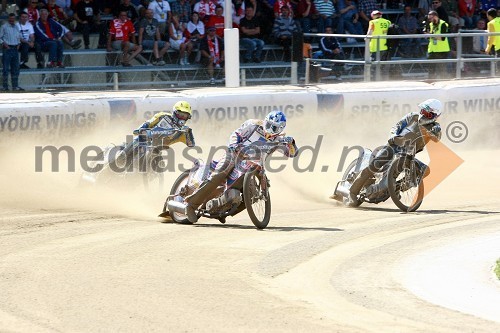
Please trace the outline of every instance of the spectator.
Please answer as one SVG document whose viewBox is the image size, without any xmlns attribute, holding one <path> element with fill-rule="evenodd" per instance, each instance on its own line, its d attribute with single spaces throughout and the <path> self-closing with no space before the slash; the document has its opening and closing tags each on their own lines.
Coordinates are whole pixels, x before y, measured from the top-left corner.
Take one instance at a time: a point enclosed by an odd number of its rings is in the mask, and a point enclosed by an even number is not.
<svg viewBox="0 0 500 333">
<path fill-rule="evenodd" d="M 412 14 L 412 10 L 411 6 L 407 5 L 404 9 L 404 14 L 400 17 L 398 21 L 398 25 L 400 29 L 400 34 L 417 34 L 419 25 L 416 17 Z M 420 40 L 417 38 L 407 38 L 400 40 L 400 48 L 399 52 L 401 56 L 406 57 L 418 57 L 420 53 Z"/>
<path fill-rule="evenodd" d="M 202 58 L 202 62 L 207 68 L 210 78 L 210 84 L 215 85 L 214 69 L 221 69 L 224 64 L 224 43 L 222 39 L 216 35 L 216 31 L 215 27 L 210 27 L 210 25 L 207 29 L 207 33 L 206 37 L 202 39 L 200 46 L 201 54 Z"/>
<path fill-rule="evenodd" d="M 487 31 L 490 33 L 496 32 L 500 32 L 500 17 L 498 17 L 498 11 L 494 8 L 490 8 L 487 12 L 487 17 L 488 21 L 487 26 Z M 488 36 L 487 46 L 485 50 L 485 54 L 494 54 L 498 57 L 500 57 L 500 36 Z"/>
<path fill-rule="evenodd" d="M 154 17 L 153 11 L 148 9 L 145 13 L 146 17 L 140 21 L 139 26 L 138 43 L 142 46 L 144 50 L 153 50 L 154 60 L 153 65 L 165 66 L 165 62 L 163 58 L 168 49 L 170 45 L 169 43 L 161 40 L 161 35 L 159 29 L 159 23 Z"/>
<path fill-rule="evenodd" d="M 485 48 L 486 50 L 488 36 L 476 36 L 472 37 L 472 49 L 473 53 L 477 54 L 481 54 L 485 53 Z M 474 30 L 478 30 L 480 32 L 486 32 L 486 21 L 482 19 L 479 19 Z"/>
<path fill-rule="evenodd" d="M 63 68 L 64 66 L 62 62 L 63 58 L 63 50 L 64 48 L 62 40 L 63 36 L 63 27 L 59 24 L 50 18 L 47 9 L 40 9 L 40 19 L 36 23 L 34 27 L 36 41 L 40 43 L 42 51 L 49 52 L 49 62 L 47 67 L 51 68 L 58 67 Z"/>
<path fill-rule="evenodd" d="M 261 25 L 261 32 L 265 41 L 271 37 L 274 20 L 275 16 L 274 15 L 273 4 L 272 4 L 266 0 L 245 0 L 245 7 L 253 7 L 255 15 L 260 19 Z"/>
<path fill-rule="evenodd" d="M 351 34 L 358 35 L 364 35 L 364 32 L 362 24 L 359 20 L 359 14 L 358 10 L 354 4 L 351 0 L 345 0 L 345 7 L 339 11 L 341 15 L 341 19 L 339 21 L 339 25 L 336 33 L 345 33 L 345 30 Z"/>
<path fill-rule="evenodd" d="M 119 6 L 115 8 L 114 13 L 114 17 L 118 17 L 120 12 L 125 11 L 127 14 L 128 19 L 135 25 L 139 16 L 137 11 L 134 5 L 132 5 L 130 0 L 122 0 L 121 4 Z"/>
<path fill-rule="evenodd" d="M 172 13 L 177 13 L 179 16 L 179 20 L 181 24 L 186 24 L 190 21 L 191 17 L 191 6 L 189 1 L 185 0 L 177 0 L 177 1 L 171 3 L 171 9 Z"/>
<path fill-rule="evenodd" d="M 450 23 L 449 16 L 447 11 L 442 4 L 441 0 L 433 0 L 432 3 L 433 10 L 434 10 L 438 13 L 438 17 L 444 21 L 449 24 Z"/>
<path fill-rule="evenodd" d="M 167 25 L 169 21 L 170 23 L 171 17 L 171 9 L 169 4 L 167 1 L 159 0 L 154 0 L 150 2 L 148 9 L 152 10 L 154 14 L 154 18 L 160 23 L 159 27 L 161 35 L 165 35 L 167 30 Z"/>
<path fill-rule="evenodd" d="M 314 0 L 314 4 L 323 22 L 326 31 L 326 27 L 331 27 L 335 30 L 338 24 L 338 16 L 336 12 L 335 7 L 332 0 Z"/>
<path fill-rule="evenodd" d="M 315 25 L 317 29 L 317 32 L 322 33 L 324 32 L 324 23 L 322 18 L 319 14 L 314 4 L 313 0 L 300 0 L 297 7 L 296 15 L 299 20 L 301 24 L 302 30 L 305 33 L 311 33 L 311 26 Z"/>
<path fill-rule="evenodd" d="M 465 28 L 468 29 L 473 29 L 475 26 L 477 19 L 475 16 L 476 5 L 475 1 L 471 0 L 458 0 L 459 16 L 464 19 Z"/>
<path fill-rule="evenodd" d="M 463 28 L 465 23 L 464 22 L 463 18 L 462 18 L 458 15 L 458 11 L 450 11 L 449 14 L 448 19 L 449 17 L 449 31 L 452 32 L 458 32 L 459 29 Z"/>
<path fill-rule="evenodd" d="M 442 6 L 446 11 L 446 12 L 450 14 L 453 11 L 458 12 L 458 7 L 457 0 L 441 0 Z M 495 4 L 496 4 L 496 0 L 495 0 Z"/>
<path fill-rule="evenodd" d="M 483 20 L 487 21 L 487 12 L 490 8 L 494 8 L 496 9 L 498 4 L 497 1 L 498 0 L 479 0 L 478 3 L 479 8 L 479 12 L 480 18 L 485 19 Z"/>
<path fill-rule="evenodd" d="M 15 14 L 11 13 L 8 17 L 8 21 L 0 27 L 0 41 L 2 45 L 3 55 L 2 59 L 3 69 L 3 91 L 8 91 L 8 76 L 10 70 L 12 90 L 15 91 L 20 91 L 25 90 L 19 87 L 18 83 L 20 67 L 18 49 L 19 47 L 21 36 L 19 29 L 16 25 Z"/>
<path fill-rule="evenodd" d="M 201 0 L 194 4 L 193 12 L 194 11 L 195 11 L 199 13 L 199 17 L 204 23 L 208 23 L 210 16 L 215 15 L 216 3 L 211 0 Z"/>
<path fill-rule="evenodd" d="M 369 27 L 367 35 L 378 36 L 383 35 L 387 35 L 391 23 L 389 20 L 382 18 L 382 12 L 376 10 L 371 13 L 372 20 L 369 23 Z M 387 41 L 387 39 L 383 38 L 378 39 L 374 38 L 370 40 L 370 50 L 373 59 L 375 59 L 377 51 L 380 51 L 380 60 L 388 60 L 389 56 Z"/>
<path fill-rule="evenodd" d="M 28 14 L 25 12 L 21 12 L 19 21 L 17 24 L 21 34 L 20 53 L 20 69 L 29 69 L 26 63 L 28 62 L 29 58 L 29 51 L 34 50 L 37 64 L 37 68 L 44 68 L 44 57 L 42 53 L 40 45 L 35 40 L 35 35 L 33 26 L 28 20 Z"/>
<path fill-rule="evenodd" d="M 224 24 L 223 7 L 219 5 L 216 6 L 215 15 L 210 16 L 207 26 L 212 26 L 216 28 L 216 33 L 219 37 L 223 38 L 224 36 Z"/>
<path fill-rule="evenodd" d="M 432 10 L 431 3 L 429 0 L 418 0 L 417 8 L 418 10 L 418 21 L 423 20 L 429 11 L 430 10 Z"/>
<path fill-rule="evenodd" d="M 39 19 L 40 18 L 39 5 L 39 1 L 37 0 L 29 0 L 28 2 L 28 6 L 23 10 L 28 14 L 29 20 L 29 22 L 34 26 Z"/>
<path fill-rule="evenodd" d="M 290 0 L 276 0 L 274 3 L 274 9 L 273 7 L 275 18 L 279 18 L 282 17 L 284 7 L 288 8 L 288 16 L 291 18 L 293 18 L 293 8 L 291 3 Z"/>
<path fill-rule="evenodd" d="M 106 26 L 100 22 L 100 16 L 98 7 L 97 3 L 92 0 L 80 0 L 76 6 L 74 12 L 74 17 L 77 22 L 77 30 L 81 32 L 83 36 L 84 43 L 85 49 L 89 49 L 90 41 L 90 32 L 99 32 L 98 48 L 105 48 L 106 42 Z"/>
<path fill-rule="evenodd" d="M 74 49 L 80 48 L 82 40 L 76 40 L 74 39 L 71 31 L 67 28 L 65 24 L 69 24 L 69 18 L 64 11 L 60 7 L 55 4 L 55 0 L 48 0 L 48 3 L 46 7 L 49 13 L 49 17 L 62 26 L 63 32 L 63 41 L 67 43 L 71 47 Z"/>
<path fill-rule="evenodd" d="M 190 64 L 188 60 L 193 48 L 193 44 L 186 38 L 184 34 L 185 28 L 179 21 L 179 16 L 176 12 L 172 16 L 172 21 L 169 26 L 169 39 L 172 49 L 179 51 L 179 59 L 180 65 L 188 65 Z"/>
<path fill-rule="evenodd" d="M 448 58 L 450 51 L 450 46 L 448 41 L 446 37 L 431 37 L 428 46 L 428 59 L 444 59 Z M 437 34 L 443 34 L 448 33 L 448 24 L 439 18 L 436 11 L 430 11 L 428 15 L 429 25 L 429 31 L 426 33 Z M 447 76 L 446 67 L 446 63 L 437 63 L 431 64 L 430 73 L 431 78 L 444 78 Z"/>
<path fill-rule="evenodd" d="M 73 17 L 73 13 L 71 0 L 56 0 L 56 5 L 60 7 L 65 13 L 69 18 Z"/>
<path fill-rule="evenodd" d="M 99 6 L 99 10 L 103 12 L 105 15 L 109 15 L 114 13 L 114 9 L 120 6 L 120 4 L 121 0 L 96 0 L 96 2 Z M 83 1 L 81 0 L 75 0 L 78 1 Z"/>
<path fill-rule="evenodd" d="M 135 42 L 135 34 L 136 32 L 134 26 L 130 20 L 129 20 L 126 11 L 119 12 L 119 18 L 112 20 L 110 27 L 110 31 L 107 43 L 107 51 L 110 52 L 114 49 L 117 50 L 122 50 L 122 66 L 127 67 L 132 66 L 130 62 L 132 60 L 142 51 L 142 47 Z"/>
<path fill-rule="evenodd" d="M 345 56 L 341 46 L 339 42 L 336 37 L 332 36 L 325 36 L 320 39 L 319 45 L 322 52 L 322 58 L 326 59 L 337 60 L 344 60 Z M 341 71 L 343 67 L 343 63 L 334 63 L 333 68 L 334 74 L 337 80 L 341 80 Z M 333 34 L 333 28 L 328 26 L 324 29 L 326 34 Z"/>
<path fill-rule="evenodd" d="M 246 5 L 244 1 L 242 0 L 233 0 L 232 10 L 232 16 L 233 24 L 237 25 L 239 27 L 242 18 L 243 19 L 246 15 Z M 255 8 L 254 10 L 254 16 L 255 14 Z"/>
<path fill-rule="evenodd" d="M 379 6 L 375 0 L 359 0 L 358 2 L 359 20 L 361 22 L 362 26 L 362 30 L 363 32 L 368 30 L 369 23 L 371 19 L 371 13 L 376 10 L 380 10 Z M 424 0 L 427 1 L 429 0 Z"/>
<path fill-rule="evenodd" d="M 142 20 L 144 17 L 145 19 L 145 13 L 148 8 L 149 8 L 150 0 L 140 0 L 140 3 L 136 8 L 138 12 L 139 18 L 139 20 Z"/>
<path fill-rule="evenodd" d="M 292 37 L 294 32 L 298 32 L 299 30 L 294 20 L 290 15 L 290 9 L 286 6 L 281 7 L 281 16 L 275 19 L 273 30 L 273 34 L 275 38 L 277 43 L 283 47 L 285 61 L 291 61 L 291 53 L 290 49 L 292 41 Z"/>
<path fill-rule="evenodd" d="M 253 60 L 256 63 L 260 63 L 261 61 L 262 50 L 265 44 L 261 37 L 260 21 L 255 15 L 253 7 L 247 7 L 245 10 L 245 16 L 240 22 L 240 45 L 246 50 L 243 62 L 247 63 Z"/>
<path fill-rule="evenodd" d="M 200 43 L 205 34 L 205 28 L 204 23 L 200 21 L 199 16 L 197 12 L 193 12 L 191 16 L 191 21 L 187 25 L 185 32 L 185 36 L 189 39 L 193 46 L 193 51 L 197 51 L 196 55 L 195 62 L 200 62 L 201 58 Z"/>
<path fill-rule="evenodd" d="M 308 58 L 312 59 L 313 57 L 313 49 L 311 43 L 310 38 L 304 38 L 302 50 L 303 54 L 303 59 Z"/>
</svg>

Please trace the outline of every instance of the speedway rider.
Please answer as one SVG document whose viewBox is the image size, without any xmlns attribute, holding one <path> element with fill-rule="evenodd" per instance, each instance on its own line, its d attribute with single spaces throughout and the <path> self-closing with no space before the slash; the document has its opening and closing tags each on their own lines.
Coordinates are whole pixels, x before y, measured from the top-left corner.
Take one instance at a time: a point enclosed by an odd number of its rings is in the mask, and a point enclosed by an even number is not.
<svg viewBox="0 0 500 333">
<path fill-rule="evenodd" d="M 279 142 L 286 143 L 286 149 L 283 154 L 288 157 L 296 157 L 298 148 L 295 144 L 295 140 L 291 137 L 280 135 L 286 126 L 286 117 L 284 113 L 280 111 L 272 111 L 265 117 L 264 121 L 256 119 L 251 119 L 246 121 L 237 129 L 230 136 L 227 150 L 224 157 L 219 161 L 214 171 L 206 181 L 191 195 L 186 198 L 187 205 L 186 210 L 186 214 L 190 222 L 195 223 L 198 219 L 195 210 L 210 198 L 209 195 L 220 185 L 224 182 L 235 166 L 235 160 L 244 147 L 250 146 L 254 143 L 259 141 L 264 142 Z"/>
<path fill-rule="evenodd" d="M 418 105 L 420 111 L 408 113 L 397 124 L 391 128 L 388 144 L 383 147 L 379 150 L 374 158 L 370 160 L 369 166 L 364 169 L 357 175 L 350 188 L 350 195 L 348 205 L 353 206 L 357 206 L 359 202 L 358 195 L 366 181 L 382 168 L 385 164 L 391 161 L 397 151 L 407 144 L 400 139 L 410 132 L 418 135 L 419 138 L 413 142 L 416 153 L 422 151 L 429 139 L 435 141 L 439 141 L 441 137 L 441 128 L 437 120 L 442 111 L 442 103 L 436 99 L 428 99 Z M 427 166 L 423 176 L 425 177 L 431 172 Z M 426 131 L 421 131 L 423 127 Z"/>
<path fill-rule="evenodd" d="M 147 130 L 150 130 L 148 134 L 154 136 L 155 134 L 155 129 L 162 130 L 176 129 L 177 130 L 185 130 L 176 141 L 169 141 L 172 143 L 180 141 L 185 143 L 189 147 L 193 147 L 195 144 L 191 129 L 184 124 L 192 117 L 192 110 L 190 104 L 186 101 L 178 101 L 173 107 L 172 113 L 164 112 L 158 112 L 150 119 L 144 122 L 140 127 L 133 131 L 133 133 L 136 137 L 132 142 L 128 143 L 125 147 L 119 154 L 117 158 L 117 162 L 124 162 L 128 157 L 140 141 L 141 143 L 146 138 L 141 134 Z"/>
</svg>

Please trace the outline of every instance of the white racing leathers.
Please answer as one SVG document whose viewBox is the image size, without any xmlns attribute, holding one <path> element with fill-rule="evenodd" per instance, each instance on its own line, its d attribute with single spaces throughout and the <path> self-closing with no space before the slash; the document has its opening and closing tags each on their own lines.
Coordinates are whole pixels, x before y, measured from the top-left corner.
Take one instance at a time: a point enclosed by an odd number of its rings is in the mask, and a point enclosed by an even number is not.
<svg viewBox="0 0 500 333">
<path fill-rule="evenodd" d="M 205 183 L 200 186 L 197 191 L 185 199 L 190 206 L 196 209 L 206 201 L 210 199 L 209 195 L 221 184 L 223 183 L 234 167 L 235 160 L 238 152 L 246 147 L 250 147 L 254 143 L 258 141 L 269 142 L 283 142 L 287 143 L 286 148 L 283 152 L 285 156 L 290 157 L 296 156 L 298 150 L 292 137 L 278 136 L 267 138 L 263 128 L 263 120 L 251 119 L 246 121 L 230 135 L 228 146 L 228 150 L 223 158 L 218 162 L 214 172 L 210 176 Z"/>
<path fill-rule="evenodd" d="M 405 149 L 413 148 L 415 153 L 421 152 L 429 140 L 439 141 L 441 137 L 441 128 L 436 119 L 429 119 L 425 118 L 418 112 L 407 113 L 397 124 L 391 128 L 391 134 L 387 145 L 381 148 L 377 153 L 375 157 L 371 159 L 369 166 L 361 171 L 353 182 L 350 190 L 351 200 L 355 200 L 365 182 L 376 172 L 381 169 L 384 165 L 392 160 L 395 152 L 405 147 Z M 430 172 L 427 169 L 425 176 Z"/>
</svg>

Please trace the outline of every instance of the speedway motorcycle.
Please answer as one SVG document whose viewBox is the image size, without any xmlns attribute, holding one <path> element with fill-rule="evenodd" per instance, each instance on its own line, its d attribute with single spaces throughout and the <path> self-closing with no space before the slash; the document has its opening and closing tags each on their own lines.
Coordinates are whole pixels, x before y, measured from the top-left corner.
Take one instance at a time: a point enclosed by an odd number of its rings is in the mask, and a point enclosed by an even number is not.
<svg viewBox="0 0 500 333">
<path fill-rule="evenodd" d="M 211 196 L 213 198 L 202 205 L 196 212 L 199 217 L 204 217 L 218 220 L 222 223 L 226 223 L 226 217 L 235 215 L 246 209 L 251 220 L 257 229 L 265 229 L 270 221 L 271 211 L 271 202 L 269 190 L 270 185 L 264 166 L 267 157 L 280 148 L 286 150 L 289 143 L 279 142 L 256 142 L 250 146 L 242 148 L 237 155 L 234 168 L 227 178 L 225 183 L 220 185 Z M 214 172 L 217 162 L 206 164 L 199 158 L 194 164 L 193 168 L 181 174 L 174 183 L 169 195 L 166 200 L 160 217 L 170 217 L 175 223 L 190 224 L 185 213 L 186 204 L 184 199 L 193 193 Z"/>
<path fill-rule="evenodd" d="M 126 143 L 119 145 L 111 145 L 104 148 L 90 165 L 88 170 L 83 173 L 82 180 L 87 183 L 96 184 L 127 184 L 132 181 L 142 178 L 142 182 L 145 190 L 156 189 L 160 192 L 163 188 L 164 178 L 164 172 L 166 169 L 166 162 L 162 154 L 166 150 L 173 144 L 180 142 L 194 144 L 194 138 L 191 129 L 185 125 L 182 129 L 165 128 L 158 126 L 152 129 L 141 129 L 138 135 L 133 142 L 132 152 L 126 155 L 125 159 L 121 160 L 118 158 L 126 147 Z"/>
<path fill-rule="evenodd" d="M 414 141 L 420 139 L 411 135 L 404 137 L 402 136 L 395 139 L 398 146 L 391 161 L 387 163 L 377 172 L 365 182 L 358 196 L 358 200 L 354 206 L 358 206 L 364 202 L 377 204 L 391 198 L 397 207 L 404 212 L 412 212 L 417 210 L 420 206 L 423 200 L 424 194 L 424 187 L 423 178 L 427 168 L 425 164 L 415 158 Z M 373 153 L 370 149 L 365 148 L 363 154 L 349 164 L 341 180 L 337 184 L 334 193 L 331 198 L 347 205 L 350 192 L 350 188 L 353 182 L 361 171 L 369 166 Z M 349 206 L 353 206 L 352 202 Z"/>
</svg>

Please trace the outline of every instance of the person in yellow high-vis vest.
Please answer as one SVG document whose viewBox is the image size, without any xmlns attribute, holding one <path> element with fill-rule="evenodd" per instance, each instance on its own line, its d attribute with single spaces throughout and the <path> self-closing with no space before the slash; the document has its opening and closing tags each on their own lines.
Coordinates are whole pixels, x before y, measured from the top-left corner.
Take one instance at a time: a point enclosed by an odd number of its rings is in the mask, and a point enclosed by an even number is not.
<svg viewBox="0 0 500 333">
<path fill-rule="evenodd" d="M 445 59 L 449 57 L 450 51 L 450 47 L 449 42 L 447 37 L 440 37 L 436 36 L 430 38 L 428 46 L 428 59 Z M 429 29 L 428 33 L 435 34 L 443 34 L 448 33 L 448 24 L 444 21 L 440 19 L 436 11 L 430 11 L 428 14 L 429 25 Z M 436 63 L 431 65 L 429 74 L 430 78 L 446 78 L 447 76 L 446 63 Z"/>
<path fill-rule="evenodd" d="M 487 26 L 487 31 L 490 33 L 496 32 L 500 32 L 500 17 L 497 16 L 497 10 L 494 8 L 490 8 L 487 12 L 487 17 L 488 21 Z M 498 57 L 500 57 L 500 35 L 498 36 L 488 36 L 487 45 L 485 49 L 485 54 L 494 54 Z"/>
<path fill-rule="evenodd" d="M 372 20 L 369 21 L 369 26 L 368 30 L 367 35 L 377 36 L 378 35 L 387 35 L 389 28 L 392 22 L 382 17 L 382 12 L 375 10 L 371 13 Z M 370 40 L 370 51 L 374 60 L 376 56 L 377 48 L 380 52 L 380 60 L 388 60 L 388 53 L 387 39 L 383 38 L 378 40 L 374 38 Z"/>
</svg>

